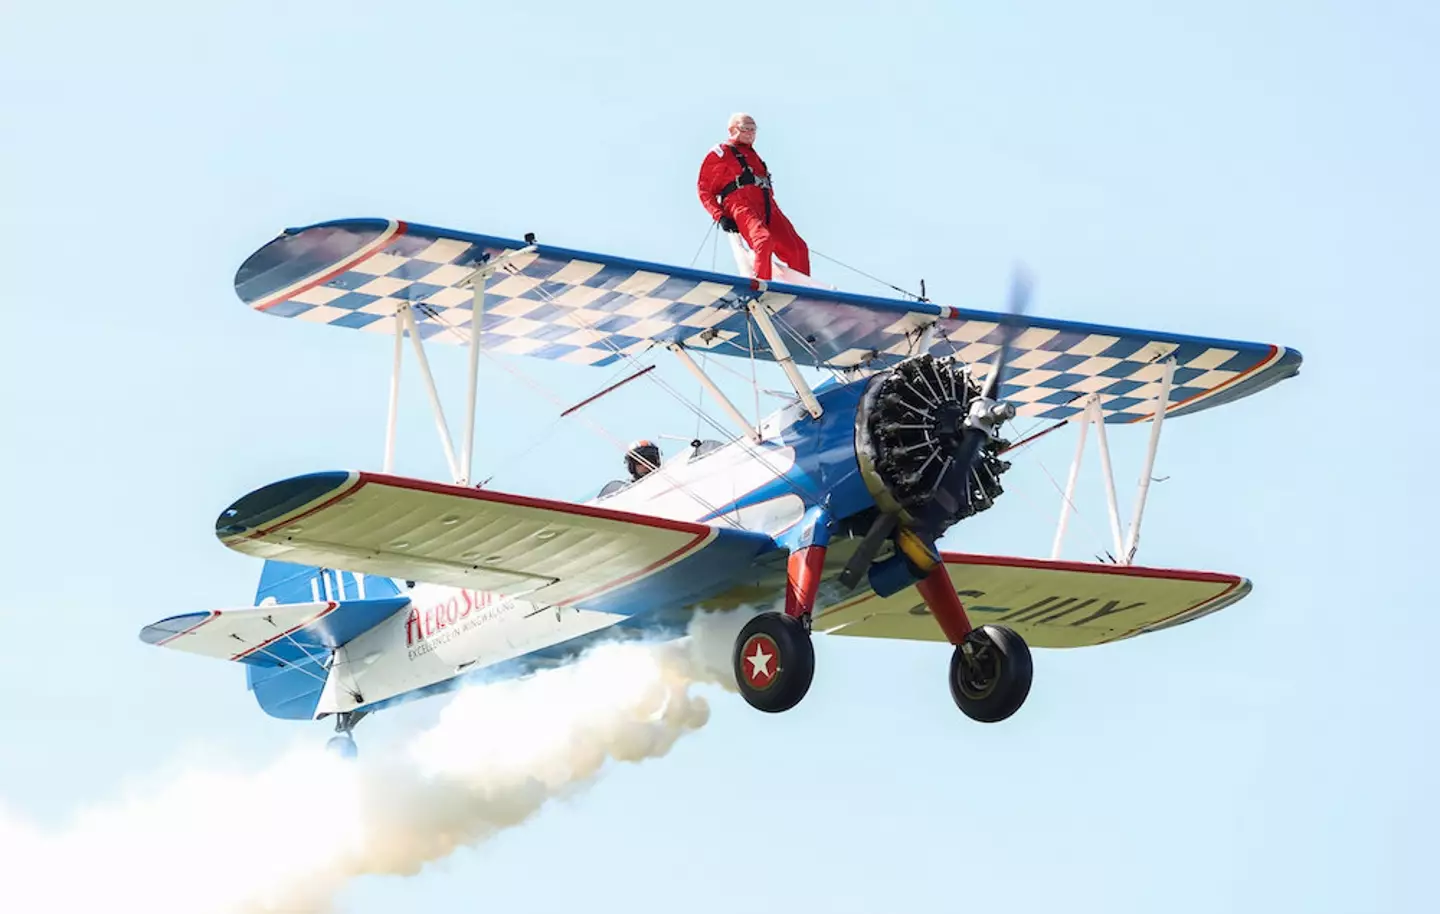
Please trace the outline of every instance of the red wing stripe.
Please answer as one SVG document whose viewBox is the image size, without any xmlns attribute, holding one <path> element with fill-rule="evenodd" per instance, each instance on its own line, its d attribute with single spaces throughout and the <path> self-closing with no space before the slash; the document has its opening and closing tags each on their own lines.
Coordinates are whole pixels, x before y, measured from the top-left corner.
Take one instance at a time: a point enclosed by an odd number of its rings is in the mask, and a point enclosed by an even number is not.
<svg viewBox="0 0 1440 914">
<path fill-rule="evenodd" d="M 948 564 L 1013 567 L 1044 570 L 1129 576 L 1154 579 L 1167 579 L 1209 583 L 1222 583 L 1238 585 L 1242 579 L 1237 575 L 1208 572 L 1150 568 L 1142 566 L 1130 566 L 997 556 L 942 552 L 942 560 Z"/>
<path fill-rule="evenodd" d="M 221 615 L 221 611 L 216 610 L 210 612 L 207 616 L 188 628 L 174 634 L 156 643 L 156 646 L 163 646 L 183 636 L 193 633 L 198 629 Z"/>
<path fill-rule="evenodd" d="M 1184 609 L 1159 620 L 1149 622 L 1130 630 L 1111 640 L 1112 642 L 1124 639 L 1146 629 L 1169 622 L 1174 619 L 1192 612 L 1214 602 L 1220 601 L 1231 594 L 1235 589 L 1239 587 L 1241 582 L 1237 580 L 1220 593 L 1201 600 Z"/>
<path fill-rule="evenodd" d="M 275 523 L 265 528 L 259 528 L 238 538 L 242 540 L 256 539 L 268 535 L 278 529 L 295 523 L 303 518 L 308 517 L 344 498 L 359 491 L 365 484 L 364 479 L 357 479 L 354 483 L 344 487 L 337 493 L 332 494 L 323 501 L 299 514 Z"/>
<path fill-rule="evenodd" d="M 251 306 L 257 310 L 264 311 L 291 298 L 332 279 L 362 263 L 384 250 L 394 239 L 406 233 L 407 225 L 402 220 L 389 227 L 378 237 L 351 255 L 343 259 L 324 273 L 316 275 L 273 293 Z"/>
<path fill-rule="evenodd" d="M 558 501 L 494 491 L 474 489 L 455 485 L 367 472 L 361 472 L 360 480 L 398 488 L 449 495 L 481 501 L 554 511 L 560 513 L 597 518 L 686 533 L 708 535 L 711 528 L 704 524 L 575 503 Z"/>
<path fill-rule="evenodd" d="M 1149 568 L 1141 566 L 1126 566 L 1041 559 L 942 552 L 941 556 L 946 565 L 1005 567 L 1134 577 L 1229 585 L 1223 593 L 1207 598 L 1181 612 L 1189 612 L 1206 602 L 1226 596 L 1243 583 L 1243 578 L 1235 575 L 1207 572 Z M 851 608 L 878 597 L 871 591 L 853 598 L 827 607 L 817 615 L 822 616 Z"/>
<path fill-rule="evenodd" d="M 1201 399 L 1207 398 L 1237 383 L 1250 375 L 1275 363 L 1279 356 L 1279 347 L 1271 344 L 1269 354 L 1247 370 L 1224 382 L 1180 401 L 1170 403 L 1165 410 L 1167 415 L 1181 407 Z M 1131 424 L 1154 418 L 1152 414 L 1134 419 Z"/>
<path fill-rule="evenodd" d="M 712 529 L 709 525 L 586 505 L 470 488 L 453 485 L 366 472 L 360 472 L 354 485 L 346 487 L 300 513 L 242 535 L 238 538 L 248 540 L 263 537 L 326 508 L 343 498 L 357 493 L 368 484 L 454 496 L 482 502 L 533 508 L 571 515 L 589 517 L 707 537 Z"/>
</svg>

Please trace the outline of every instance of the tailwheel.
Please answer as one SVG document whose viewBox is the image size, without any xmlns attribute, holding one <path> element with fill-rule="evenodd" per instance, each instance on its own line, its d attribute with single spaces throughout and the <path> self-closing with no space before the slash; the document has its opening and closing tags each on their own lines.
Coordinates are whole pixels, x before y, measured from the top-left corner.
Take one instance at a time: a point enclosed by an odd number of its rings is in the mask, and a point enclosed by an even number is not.
<svg viewBox="0 0 1440 914">
<path fill-rule="evenodd" d="M 1022 706 L 1030 691 L 1033 669 L 1029 648 L 1017 633 L 1004 626 L 986 625 L 970 632 L 955 650 L 950 665 L 949 678 L 952 697 L 964 714 L 979 722 L 998 722 L 1011 716 Z"/>
<path fill-rule="evenodd" d="M 358 755 L 358 748 L 354 739 L 347 733 L 330 738 L 326 745 L 327 751 L 341 758 L 352 759 Z"/>
<path fill-rule="evenodd" d="M 785 711 L 795 706 L 805 696 L 812 682 L 814 671 L 814 650 L 809 633 L 800 619 L 784 613 L 771 611 L 757 615 L 746 624 L 736 639 L 733 655 L 733 667 L 741 694 L 750 705 L 760 710 L 772 713 Z"/>
<path fill-rule="evenodd" d="M 368 712 L 364 711 L 338 712 L 335 722 L 335 735 L 326 744 L 327 751 L 343 759 L 355 759 L 358 754 L 358 748 L 352 734 L 353 729 Z"/>
</svg>

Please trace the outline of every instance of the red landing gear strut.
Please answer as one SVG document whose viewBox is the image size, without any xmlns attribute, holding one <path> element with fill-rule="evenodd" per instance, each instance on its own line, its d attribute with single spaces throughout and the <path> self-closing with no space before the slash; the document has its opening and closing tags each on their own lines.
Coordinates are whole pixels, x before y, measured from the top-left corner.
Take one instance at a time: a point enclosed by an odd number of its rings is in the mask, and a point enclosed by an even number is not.
<svg viewBox="0 0 1440 914">
<path fill-rule="evenodd" d="M 954 651 L 950 663 L 949 684 L 953 700 L 971 719 L 987 722 L 1003 720 L 1018 710 L 1028 696 L 1033 672 L 1029 648 L 1014 630 L 996 625 L 973 626 L 938 550 L 911 531 L 901 530 L 895 543 L 910 561 L 912 572 L 925 575 L 914 585 Z M 810 622 L 822 575 L 828 543 L 828 515 L 816 507 L 803 519 L 801 538 L 788 560 L 785 611 L 760 613 L 749 621 L 737 637 L 732 658 L 737 683 L 744 699 L 758 710 L 774 713 L 791 709 L 806 695 L 813 679 L 815 659 L 810 636 Z"/>
<path fill-rule="evenodd" d="M 732 660 L 738 686 L 746 701 L 759 710 L 775 713 L 794 707 L 807 693 L 814 676 L 814 652 L 810 637 L 811 616 L 821 580 L 829 538 L 829 514 L 819 507 L 810 510 L 801 522 L 799 541 L 788 559 L 785 611 L 761 613 L 750 620 L 737 636 Z"/>
</svg>

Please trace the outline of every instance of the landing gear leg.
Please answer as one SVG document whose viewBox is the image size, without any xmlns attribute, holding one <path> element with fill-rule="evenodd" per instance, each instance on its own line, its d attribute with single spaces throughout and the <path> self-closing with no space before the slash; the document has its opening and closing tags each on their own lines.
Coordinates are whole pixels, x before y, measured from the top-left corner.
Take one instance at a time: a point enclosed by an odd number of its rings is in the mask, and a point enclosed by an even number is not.
<svg viewBox="0 0 1440 914">
<path fill-rule="evenodd" d="M 823 570 L 828 541 L 828 515 L 817 509 L 803 521 L 808 527 L 802 544 L 791 553 L 788 568 L 785 612 L 764 612 L 749 621 L 737 637 L 731 658 L 740 693 L 753 708 L 772 713 L 783 712 L 795 706 L 807 693 L 814 676 L 815 657 L 810 635 L 812 612 Z"/>
<path fill-rule="evenodd" d="M 955 648 L 950 665 L 949 676 L 952 697 L 962 712 L 972 719 L 982 722 L 998 722 L 1011 716 L 1024 704 L 1031 686 L 1033 666 L 1028 646 L 1018 634 L 1008 627 L 991 625 L 973 628 L 942 561 L 937 563 L 917 586 L 932 614 Z"/>
<path fill-rule="evenodd" d="M 364 716 L 367 712 L 341 712 L 336 715 L 335 730 L 337 735 L 331 738 L 326 745 L 327 751 L 331 752 L 342 758 L 349 759 L 355 758 L 358 753 L 358 748 L 352 735 L 352 730 Z"/>
</svg>

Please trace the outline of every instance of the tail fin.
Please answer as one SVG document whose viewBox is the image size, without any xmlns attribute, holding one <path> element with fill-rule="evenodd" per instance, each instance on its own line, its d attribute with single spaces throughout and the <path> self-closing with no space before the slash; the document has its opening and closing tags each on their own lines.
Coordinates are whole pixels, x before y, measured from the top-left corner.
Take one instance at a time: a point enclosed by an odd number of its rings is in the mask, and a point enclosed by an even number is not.
<svg viewBox="0 0 1440 914">
<path fill-rule="evenodd" d="M 329 601 L 375 601 L 400 595 L 400 588 L 389 578 L 267 560 L 263 566 L 255 598 L 255 605 Z M 282 667 L 247 666 L 247 686 L 265 712 L 274 717 L 286 719 L 311 719 L 330 672 L 314 659 L 307 657 L 302 661 Z"/>
<path fill-rule="evenodd" d="M 268 560 L 264 564 L 255 598 L 255 606 L 266 605 L 270 603 L 292 603 L 373 599 L 397 596 L 401 591 L 394 581 L 387 578 Z"/>
</svg>

